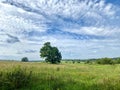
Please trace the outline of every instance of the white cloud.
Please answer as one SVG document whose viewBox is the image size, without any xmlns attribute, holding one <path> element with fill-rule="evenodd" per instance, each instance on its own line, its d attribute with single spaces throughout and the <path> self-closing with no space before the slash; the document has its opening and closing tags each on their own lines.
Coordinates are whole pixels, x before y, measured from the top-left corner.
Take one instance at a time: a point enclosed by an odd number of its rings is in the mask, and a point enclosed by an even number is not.
<svg viewBox="0 0 120 90">
<path fill-rule="evenodd" d="M 103 27 L 105 26 L 101 27 L 103 26 L 99 27 L 93 27 L 89 26 L 91 27 L 83 27 L 75 29 L 74 28 L 72 29 L 64 29 L 64 31 L 66 31 L 78 34 L 83 34 L 87 35 L 85 34 L 90 35 L 103 36 L 108 36 L 112 37 L 113 35 L 113 37 L 117 35 L 118 36 L 117 34 L 120 33 L 120 29 L 115 27 Z"/>
<path fill-rule="evenodd" d="M 15 30 L 21 32 L 19 31 L 26 30 L 30 30 L 28 31 L 36 29 L 34 30 L 37 30 L 42 31 L 40 32 L 46 31 L 46 25 L 41 23 L 41 25 L 40 26 L 36 25 L 33 21 L 32 23 L 32 20 L 28 20 L 21 17 L 15 15 L 15 13 L 19 13 L 20 11 L 20 14 L 24 12 L 25 11 L 19 8 L 15 8 L 17 7 L 13 6 L 6 4 L 0 3 L 1 8 L 0 9 L 0 25 L 2 26 L 0 26 L 4 31 L 5 29 L 9 31 L 13 30 L 14 33 Z M 29 16 L 30 13 L 26 14 Z M 34 17 L 34 14 L 33 15 Z"/>
<path fill-rule="evenodd" d="M 58 46 L 63 54 L 63 58 L 66 58 L 70 56 L 70 58 L 78 58 L 101 57 L 106 55 L 109 56 L 117 56 L 119 51 L 119 46 L 120 42 L 119 41 L 120 27 L 119 25 L 120 21 L 120 17 L 118 14 L 119 11 L 120 13 L 120 9 L 116 6 L 112 4 L 105 3 L 105 1 L 103 0 L 1 0 L 0 3 L 0 43 L 2 52 L 0 52 L 0 55 L 4 56 L 6 55 L 7 56 L 11 55 L 13 57 L 17 57 L 21 58 L 25 55 L 33 59 L 38 59 L 39 57 L 39 48 L 42 47 L 43 43 L 47 41 L 51 41 L 52 45 Z M 84 35 L 90 35 L 110 37 L 112 37 L 101 40 L 95 38 L 91 39 L 87 36 L 89 40 L 85 39 L 84 40 Z M 17 42 L 10 44 L 9 43 L 5 41 L 11 40 L 8 34 L 12 36 L 12 40 L 19 39 L 20 41 L 21 42 Z M 37 52 L 33 53 L 26 53 L 28 54 L 22 53 L 26 50 L 37 50 Z M 110 54 L 112 53 L 106 54 L 107 51 L 112 52 L 112 49 L 115 54 L 111 55 Z M 75 34 L 79 35 L 74 37 L 80 37 L 80 39 L 73 38 Z M 3 3 L 3 1 L 6 1 L 7 3 Z M 82 34 L 83 36 L 78 36 Z M 87 54 L 89 56 L 84 56 Z M 7 48 L 9 45 L 9 49 Z M 31 34 L 36 33 L 33 35 Z M 4 45 L 6 46 L 1 46 Z"/>
<path fill-rule="evenodd" d="M 31 0 L 33 1 L 29 0 L 18 0 L 20 1 L 12 0 L 8 0 L 8 3 L 12 3 L 20 7 L 21 5 L 29 7 L 36 10 L 42 11 L 48 14 L 49 15 L 55 14 L 62 15 L 62 16 L 75 18 L 80 16 L 90 10 L 91 11 L 95 11 L 93 12 L 100 13 L 106 15 L 114 15 L 115 12 L 114 11 L 112 7 L 115 7 L 111 4 L 105 4 L 105 2 L 106 1 L 102 0 L 96 2 L 96 0 L 91 0 L 87 1 L 89 0 L 84 1 L 74 0 Z"/>
</svg>

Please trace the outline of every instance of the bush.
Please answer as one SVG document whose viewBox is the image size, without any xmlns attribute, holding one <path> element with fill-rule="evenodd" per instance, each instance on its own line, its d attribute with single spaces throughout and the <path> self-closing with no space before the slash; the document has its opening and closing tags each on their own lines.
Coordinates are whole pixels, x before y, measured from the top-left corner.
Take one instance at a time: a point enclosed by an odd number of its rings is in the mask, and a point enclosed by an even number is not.
<svg viewBox="0 0 120 90">
<path fill-rule="evenodd" d="M 75 62 L 75 60 L 72 60 L 73 65 Z"/>
<path fill-rule="evenodd" d="M 23 62 L 28 62 L 29 61 L 27 57 L 24 57 L 20 60 Z"/>
<path fill-rule="evenodd" d="M 77 63 L 80 63 L 80 60 L 78 60 Z"/>
<path fill-rule="evenodd" d="M 118 58 L 115 62 L 116 64 L 120 64 L 120 58 Z"/>
<path fill-rule="evenodd" d="M 95 62 L 98 64 L 114 64 L 113 60 L 110 58 L 103 58 L 98 60 Z"/>
<path fill-rule="evenodd" d="M 92 64 L 92 61 L 88 60 L 84 62 L 86 63 L 84 64 Z"/>
<path fill-rule="evenodd" d="M 65 63 L 68 63 L 68 61 L 65 61 Z"/>
<path fill-rule="evenodd" d="M 3 83 L 4 81 L 3 76 L 3 72 L 0 72 L 0 90 L 3 88 L 1 87 L 5 84 Z"/>
<path fill-rule="evenodd" d="M 26 86 L 30 84 L 30 81 L 32 76 L 32 72 L 30 70 L 29 74 L 26 70 L 27 69 L 23 69 L 19 67 L 19 68 L 14 69 L 12 72 L 2 73 L 1 71 L 0 78 L 0 90 L 15 90 Z"/>
</svg>

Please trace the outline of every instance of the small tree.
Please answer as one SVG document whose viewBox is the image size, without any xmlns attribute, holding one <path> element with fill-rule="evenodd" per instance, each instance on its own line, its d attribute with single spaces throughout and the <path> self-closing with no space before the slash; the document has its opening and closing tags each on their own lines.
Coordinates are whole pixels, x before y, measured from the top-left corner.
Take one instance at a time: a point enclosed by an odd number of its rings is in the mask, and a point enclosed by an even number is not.
<svg viewBox="0 0 120 90">
<path fill-rule="evenodd" d="M 29 61 L 27 57 L 24 57 L 20 60 L 23 62 L 28 62 Z"/>
<path fill-rule="evenodd" d="M 56 63 L 60 63 L 60 62 L 62 58 L 61 54 L 58 49 L 57 47 L 52 47 L 50 43 L 51 42 L 46 42 L 42 48 L 40 50 L 40 56 L 43 58 L 45 58 L 45 61 L 48 62 L 52 63 L 52 64 Z"/>
</svg>

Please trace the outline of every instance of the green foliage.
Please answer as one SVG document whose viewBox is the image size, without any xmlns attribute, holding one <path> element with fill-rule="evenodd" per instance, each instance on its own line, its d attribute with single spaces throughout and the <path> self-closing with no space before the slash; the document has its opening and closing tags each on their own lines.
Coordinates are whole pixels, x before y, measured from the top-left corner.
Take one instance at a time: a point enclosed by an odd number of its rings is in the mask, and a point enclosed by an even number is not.
<svg viewBox="0 0 120 90">
<path fill-rule="evenodd" d="M 4 76 L 2 71 L 1 73 L 0 71 L 0 90 L 2 90 L 4 83 L 4 77 L 2 76 Z"/>
<path fill-rule="evenodd" d="M 86 63 L 84 64 L 92 64 L 92 61 L 88 60 L 84 62 Z"/>
<path fill-rule="evenodd" d="M 58 49 L 57 47 L 52 47 L 50 44 L 50 42 L 46 42 L 42 48 L 40 50 L 40 56 L 43 58 L 45 58 L 45 61 L 48 62 L 53 63 L 51 64 L 59 63 L 60 63 L 60 62 L 62 58 L 61 54 Z"/>
<path fill-rule="evenodd" d="M 20 88 L 22 88 L 30 84 L 30 81 L 32 76 L 32 72 L 31 71 L 28 73 L 25 68 L 23 68 L 17 67 L 19 68 L 15 68 L 13 71 L 4 73 L 2 71 L 0 74 L 0 90 L 16 90 Z"/>
<path fill-rule="evenodd" d="M 90 65 L 84 64 L 82 62 L 79 64 L 72 64 L 70 60 L 70 64 L 68 60 L 68 63 L 63 62 L 63 64 L 55 65 L 44 63 L 42 62 L 38 63 L 28 62 L 29 63 L 14 62 L 4 63 L 0 62 L 1 73 L 0 74 L 0 86 L 5 86 L 1 88 L 0 89 L 1 90 L 120 90 L 120 74 L 119 76 L 120 68 L 119 70 L 120 65 L 119 64 L 113 65 L 104 65 L 94 64 Z M 27 85 L 29 86 L 24 85 L 19 88 L 14 88 L 13 87 L 14 84 L 10 84 L 10 81 L 5 77 L 7 77 L 6 73 L 8 73 L 16 71 L 16 70 L 17 69 L 13 70 L 10 69 L 14 69 L 10 67 L 15 66 L 19 66 L 17 65 L 21 65 L 21 67 L 26 67 L 27 65 L 27 70 L 23 68 L 20 69 L 27 71 L 26 72 L 27 76 L 30 74 L 29 70 L 31 70 L 33 71 L 32 75 L 32 79 L 29 79 L 31 84 Z M 10 76 L 11 78 L 11 73 Z M 17 70 L 19 70 L 18 68 Z M 16 77 L 15 75 L 14 77 Z M 6 67 L 3 67 L 4 66 Z"/>
<path fill-rule="evenodd" d="M 78 60 L 77 63 L 80 63 L 80 60 Z"/>
<path fill-rule="evenodd" d="M 115 61 L 116 64 L 120 64 L 120 58 L 116 58 L 118 59 L 116 60 Z"/>
<path fill-rule="evenodd" d="M 68 61 L 65 61 L 65 63 L 68 63 Z"/>
<path fill-rule="evenodd" d="M 28 62 L 29 61 L 27 57 L 24 57 L 20 60 L 23 62 Z"/>
<path fill-rule="evenodd" d="M 95 62 L 98 64 L 114 64 L 113 60 L 110 58 L 103 58 L 98 60 Z"/>
<path fill-rule="evenodd" d="M 72 60 L 73 65 L 75 62 L 75 60 Z"/>
</svg>

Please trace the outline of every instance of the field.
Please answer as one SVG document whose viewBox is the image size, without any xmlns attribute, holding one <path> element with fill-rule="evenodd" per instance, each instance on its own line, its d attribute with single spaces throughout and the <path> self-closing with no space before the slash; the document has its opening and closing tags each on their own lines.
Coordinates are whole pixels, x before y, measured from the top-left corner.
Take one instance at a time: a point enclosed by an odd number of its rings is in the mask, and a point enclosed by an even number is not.
<svg viewBox="0 0 120 90">
<path fill-rule="evenodd" d="M 0 72 L 9 72 L 11 71 L 18 66 L 22 68 L 26 68 L 27 72 L 32 71 L 32 79 L 30 85 L 16 89 L 14 90 L 120 90 L 120 66 L 119 64 L 113 65 L 99 65 L 95 64 L 89 65 L 91 64 L 78 63 L 74 63 L 74 64 L 69 62 L 69 63 L 62 62 L 61 64 L 49 64 L 41 62 L 14 62 L 16 61 L 9 62 L 1 61 L 0 64 Z"/>
</svg>

